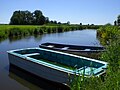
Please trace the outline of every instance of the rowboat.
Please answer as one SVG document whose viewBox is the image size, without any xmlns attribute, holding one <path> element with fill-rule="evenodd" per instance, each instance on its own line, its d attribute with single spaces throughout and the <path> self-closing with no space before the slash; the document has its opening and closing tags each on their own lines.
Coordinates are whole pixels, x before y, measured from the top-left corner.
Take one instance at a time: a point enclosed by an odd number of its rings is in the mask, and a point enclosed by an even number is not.
<svg viewBox="0 0 120 90">
<path fill-rule="evenodd" d="M 100 52 L 105 50 L 105 48 L 101 46 L 87 46 L 73 45 L 64 44 L 52 43 L 41 43 L 43 44 L 39 45 L 39 47 L 47 49 L 58 50 L 62 51 L 75 52 L 89 52 L 87 53 L 96 52 Z"/>
<path fill-rule="evenodd" d="M 73 80 L 74 75 L 84 75 L 85 77 L 98 76 L 99 76 L 105 73 L 106 71 L 107 66 L 107 62 L 97 60 L 80 56 L 75 55 L 62 52 L 58 51 L 51 50 L 40 48 L 27 48 L 23 49 L 20 49 L 7 51 L 8 53 L 9 60 L 10 64 L 14 65 L 15 66 L 33 74 L 39 77 L 41 77 L 51 81 L 64 84 L 68 84 L 71 80 L 70 79 L 71 76 Z"/>
<path fill-rule="evenodd" d="M 102 51 L 103 53 L 105 51 L 105 47 L 99 46 L 88 46 L 74 45 L 65 44 L 53 43 L 43 43 L 38 46 L 41 48 L 53 50 L 60 51 L 67 53 L 76 54 L 74 55 L 79 55 L 91 58 L 96 58 L 96 60 L 98 56 L 99 57 Z"/>
</svg>

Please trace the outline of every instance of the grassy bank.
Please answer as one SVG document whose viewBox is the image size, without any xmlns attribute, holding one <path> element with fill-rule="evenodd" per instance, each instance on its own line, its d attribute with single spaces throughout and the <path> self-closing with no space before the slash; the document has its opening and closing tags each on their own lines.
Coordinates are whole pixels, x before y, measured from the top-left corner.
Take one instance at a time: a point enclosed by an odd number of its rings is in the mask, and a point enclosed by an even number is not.
<svg viewBox="0 0 120 90">
<path fill-rule="evenodd" d="M 78 77 L 74 79 L 71 85 L 71 90 L 120 90 L 120 28 L 116 26 L 105 26 L 101 27 L 98 31 L 98 36 L 99 38 L 103 43 L 106 47 L 106 49 L 107 51 L 102 53 L 102 55 L 100 59 L 101 60 L 108 62 L 108 66 L 107 71 L 105 75 L 100 77 L 96 77 L 86 78 L 82 77 L 80 78 Z M 82 79 L 83 81 L 79 80 Z"/>
<path fill-rule="evenodd" d="M 83 25 L 85 26 L 75 25 L 45 25 L 41 26 L 29 25 L 0 25 L 0 38 L 1 40 L 9 37 L 19 36 L 34 35 L 38 35 L 48 33 L 56 33 L 68 31 L 75 30 L 77 30 L 88 29 L 86 28 L 91 29 L 97 29 L 100 27 L 98 26 L 94 26 L 96 25 L 91 26 Z"/>
</svg>

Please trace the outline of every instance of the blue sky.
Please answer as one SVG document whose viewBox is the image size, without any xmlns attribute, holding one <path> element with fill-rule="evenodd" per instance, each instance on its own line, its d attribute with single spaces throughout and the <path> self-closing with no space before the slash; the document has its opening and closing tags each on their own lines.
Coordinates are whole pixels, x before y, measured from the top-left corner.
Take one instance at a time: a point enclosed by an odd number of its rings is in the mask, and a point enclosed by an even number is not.
<svg viewBox="0 0 120 90">
<path fill-rule="evenodd" d="M 56 20 L 61 22 L 65 22 L 70 21 L 72 23 L 77 24 L 81 23 L 86 24 L 101 24 L 112 23 L 113 25 L 114 20 L 117 19 L 117 16 L 120 15 L 120 0 L 0 0 L 0 23 L 9 23 L 11 17 L 14 11 L 19 10 L 28 10 L 32 12 L 36 10 L 41 10 L 45 16 L 49 17 L 50 20 Z"/>
</svg>

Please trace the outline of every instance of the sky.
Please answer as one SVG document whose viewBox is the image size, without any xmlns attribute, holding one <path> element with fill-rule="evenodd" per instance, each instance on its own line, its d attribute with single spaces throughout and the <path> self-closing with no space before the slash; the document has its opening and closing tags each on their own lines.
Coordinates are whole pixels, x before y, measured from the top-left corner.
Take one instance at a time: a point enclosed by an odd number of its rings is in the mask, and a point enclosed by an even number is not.
<svg viewBox="0 0 120 90">
<path fill-rule="evenodd" d="M 118 15 L 120 15 L 120 0 L 0 0 L 0 23 L 3 24 L 8 24 L 10 21 L 10 19 L 14 11 L 20 10 L 24 11 L 27 10 L 33 12 L 36 10 L 41 10 L 43 12 L 44 16 L 49 17 L 50 20 L 54 20 L 59 21 L 65 23 L 68 21 L 70 21 L 71 24 L 80 24 L 78 23 L 87 24 L 94 24 L 103 25 L 109 23 L 113 24 L 113 23 L 117 18 Z"/>
</svg>

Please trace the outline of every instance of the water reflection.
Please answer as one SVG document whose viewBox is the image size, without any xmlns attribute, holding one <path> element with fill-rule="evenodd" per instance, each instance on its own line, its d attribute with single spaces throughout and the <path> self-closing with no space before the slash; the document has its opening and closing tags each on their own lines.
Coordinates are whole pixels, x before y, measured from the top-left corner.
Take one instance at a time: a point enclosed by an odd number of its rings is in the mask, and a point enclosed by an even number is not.
<svg viewBox="0 0 120 90">
<path fill-rule="evenodd" d="M 17 66 L 10 65 L 9 73 L 9 77 L 15 80 L 26 87 L 27 87 L 32 90 L 44 90 L 42 89 L 47 90 L 70 90 L 67 86 L 53 82 L 46 80 L 42 78 L 36 76 L 25 71 L 21 69 L 16 67 Z"/>
<path fill-rule="evenodd" d="M 0 36 L 0 43 L 6 39 L 6 37 L 2 38 Z"/>
<path fill-rule="evenodd" d="M 32 37 L 30 36 L 15 36 L 17 37 L 13 36 L 15 37 L 11 37 L 7 38 L 9 39 L 9 42 L 13 42 L 23 39 L 28 38 L 26 39 L 30 39 Z M 32 38 L 33 36 L 35 40 L 38 41 L 39 40 L 40 41 L 43 35 L 33 35 Z"/>
<path fill-rule="evenodd" d="M 41 41 L 41 39 L 42 39 L 44 35 L 34 35 L 35 42 L 36 41 Z"/>
<path fill-rule="evenodd" d="M 10 37 L 8 38 L 10 42 L 13 42 L 27 37 L 28 36 L 18 36 L 16 37 Z"/>
<path fill-rule="evenodd" d="M 39 42 L 39 43 L 43 42 L 41 43 L 48 42 L 60 43 L 69 44 L 84 45 L 100 46 L 101 46 L 99 41 L 96 36 L 96 30 L 78 30 L 76 31 L 72 31 L 61 33 L 53 33 L 40 35 L 26 36 L 10 37 L 9 38 L 9 42 L 12 43 L 10 42 L 15 42 L 21 40 L 23 40 L 23 42 L 26 40 L 33 40 L 33 42 Z"/>
</svg>

